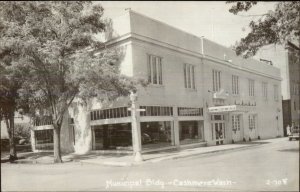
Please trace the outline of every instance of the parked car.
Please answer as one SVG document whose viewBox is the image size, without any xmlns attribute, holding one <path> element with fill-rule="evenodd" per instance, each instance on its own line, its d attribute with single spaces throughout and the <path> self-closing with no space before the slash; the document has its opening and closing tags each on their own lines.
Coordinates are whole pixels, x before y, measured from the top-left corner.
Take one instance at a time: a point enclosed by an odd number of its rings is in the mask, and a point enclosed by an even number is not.
<svg viewBox="0 0 300 192">
<path fill-rule="evenodd" d="M 150 135 L 146 133 L 142 133 L 142 139 L 141 137 L 142 143 L 143 144 L 152 143 L 152 140 L 150 136 L 148 136 Z"/>
<path fill-rule="evenodd" d="M 293 127 L 289 136 L 289 140 L 291 141 L 293 139 L 299 140 L 299 127 Z"/>
<path fill-rule="evenodd" d="M 121 130 L 123 131 L 117 131 L 110 135 L 111 141 L 111 145 L 116 146 L 128 146 L 132 145 L 132 136 L 131 131 L 127 131 Z M 141 138 L 142 144 L 144 144 L 151 143 L 152 141 L 151 137 L 147 133 L 143 133 L 141 134 Z"/>
<path fill-rule="evenodd" d="M 14 141 L 16 145 L 22 145 L 29 144 L 29 142 L 30 144 L 29 139 L 22 137 L 20 137 L 16 136 L 15 138 L 14 136 Z"/>
</svg>

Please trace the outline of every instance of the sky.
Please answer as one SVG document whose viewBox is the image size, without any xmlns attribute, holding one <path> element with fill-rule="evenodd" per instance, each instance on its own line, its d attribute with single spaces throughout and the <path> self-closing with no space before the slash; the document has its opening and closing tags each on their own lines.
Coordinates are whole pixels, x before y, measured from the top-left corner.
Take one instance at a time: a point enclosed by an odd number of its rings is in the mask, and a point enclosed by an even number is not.
<svg viewBox="0 0 300 192">
<path fill-rule="evenodd" d="M 252 20 L 258 19 L 260 17 L 248 15 L 256 15 L 265 13 L 273 9 L 276 2 L 260 2 L 250 10 L 247 12 L 240 13 L 239 15 L 234 15 L 227 10 L 234 4 L 226 4 L 225 1 L 157 1 L 97 1 L 104 7 L 104 17 L 113 18 L 125 14 L 125 9 L 128 8 L 144 15 L 163 22 L 182 30 L 200 37 L 203 36 L 220 44 L 228 47 L 235 44 L 235 42 L 246 36 L 249 32 L 248 24 Z"/>
</svg>

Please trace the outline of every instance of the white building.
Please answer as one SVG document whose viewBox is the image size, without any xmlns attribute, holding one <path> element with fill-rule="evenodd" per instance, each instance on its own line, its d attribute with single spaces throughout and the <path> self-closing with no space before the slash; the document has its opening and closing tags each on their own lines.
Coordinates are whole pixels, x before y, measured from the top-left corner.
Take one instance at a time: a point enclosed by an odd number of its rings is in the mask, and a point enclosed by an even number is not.
<svg viewBox="0 0 300 192">
<path fill-rule="evenodd" d="M 112 25 L 113 30 L 106 34 L 108 46 L 117 46 L 123 48 L 124 56 L 121 65 L 121 72 L 126 75 L 148 79 L 150 85 L 146 88 L 140 88 L 137 93 L 138 97 L 135 107 L 146 110 L 138 112 L 136 121 L 139 137 L 133 139 L 141 144 L 142 152 L 171 148 L 191 147 L 224 144 L 246 140 L 273 138 L 283 135 L 280 91 L 281 87 L 280 69 L 252 59 L 244 59 L 236 56 L 234 51 L 209 40 L 192 35 L 161 22 L 147 17 L 133 11 L 128 11 L 124 15 L 113 20 Z M 91 150 L 103 150 L 132 151 L 132 114 L 128 109 L 129 98 L 122 98 L 110 104 L 102 104 L 94 101 L 88 106 L 83 106 L 75 103 L 69 111 L 70 118 L 66 115 L 66 119 L 72 119 L 71 124 L 65 121 L 62 131 L 62 148 L 66 151 L 74 151 L 78 153 L 85 153 Z M 52 127 L 47 125 L 36 126 L 36 131 L 32 131 L 34 148 L 42 149 L 47 142 L 51 144 L 51 131 Z M 48 129 L 49 136 L 44 136 L 45 129 Z"/>
</svg>

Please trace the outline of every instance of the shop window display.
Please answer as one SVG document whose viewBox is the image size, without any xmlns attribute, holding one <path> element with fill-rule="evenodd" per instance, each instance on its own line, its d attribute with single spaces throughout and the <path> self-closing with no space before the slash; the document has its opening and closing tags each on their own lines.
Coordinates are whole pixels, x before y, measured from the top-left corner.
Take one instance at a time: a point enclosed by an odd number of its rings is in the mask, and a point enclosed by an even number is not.
<svg viewBox="0 0 300 192">
<path fill-rule="evenodd" d="M 203 141 L 203 126 L 202 126 L 201 126 L 200 122 L 196 121 L 183 121 L 179 122 L 179 132 L 180 144 L 188 144 L 195 143 Z M 202 124 L 203 125 L 203 122 Z"/>
<path fill-rule="evenodd" d="M 123 124 L 115 124 L 96 126 L 92 126 L 93 136 L 93 150 L 109 150 L 113 149 L 122 150 L 132 150 L 132 136 L 131 127 L 130 123 L 125 123 Z"/>
<path fill-rule="evenodd" d="M 171 125 L 171 122 L 167 121 L 163 121 L 165 122 L 142 122 L 141 125 L 141 133 L 142 145 L 143 149 L 152 148 L 157 148 L 174 145 L 174 138 L 173 129 Z"/>
</svg>

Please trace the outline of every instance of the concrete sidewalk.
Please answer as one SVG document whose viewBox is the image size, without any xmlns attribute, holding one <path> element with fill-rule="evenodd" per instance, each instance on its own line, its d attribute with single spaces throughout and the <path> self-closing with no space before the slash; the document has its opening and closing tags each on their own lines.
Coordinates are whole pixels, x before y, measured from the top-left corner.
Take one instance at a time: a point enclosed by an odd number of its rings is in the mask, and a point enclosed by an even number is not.
<svg viewBox="0 0 300 192">
<path fill-rule="evenodd" d="M 68 154 L 62 155 L 62 159 L 64 163 L 72 162 L 76 162 L 96 164 L 115 166 L 130 166 L 143 164 L 148 163 L 153 163 L 162 161 L 187 157 L 196 156 L 210 155 L 214 153 L 221 153 L 236 150 L 241 150 L 253 147 L 257 147 L 263 144 L 273 143 L 282 141 L 288 138 L 276 138 L 274 139 L 262 140 L 258 140 L 250 142 L 243 142 L 234 144 L 230 144 L 214 146 L 202 147 L 186 149 L 176 149 L 172 150 L 155 152 L 147 153 L 142 154 L 144 161 L 140 162 L 134 162 L 132 155 L 110 154 L 102 154 L 92 152 L 88 154 L 83 155 L 73 154 Z M 53 152 L 44 152 L 36 153 L 30 152 L 28 153 L 18 153 L 19 160 L 14 163 L 42 164 L 53 164 Z M 4 159 L 6 158 L 1 158 L 1 163 Z"/>
<path fill-rule="evenodd" d="M 109 158 L 101 156 L 93 159 L 81 160 L 80 163 L 87 163 L 107 165 L 116 166 L 129 166 L 138 165 L 146 163 L 153 163 L 162 161 L 167 160 L 182 158 L 194 156 L 198 156 L 209 155 L 215 153 L 219 153 L 231 151 L 235 150 L 242 150 L 247 148 L 256 147 L 261 146 L 259 145 L 270 143 L 279 142 L 287 138 L 278 138 L 274 139 L 264 140 L 259 140 L 250 142 L 246 142 L 234 144 L 230 144 L 214 146 L 194 148 L 190 149 L 185 149 L 173 151 L 166 151 L 151 153 L 142 154 L 144 161 L 140 162 L 134 162 L 132 155 L 128 155 L 120 157 L 111 157 Z"/>
</svg>

